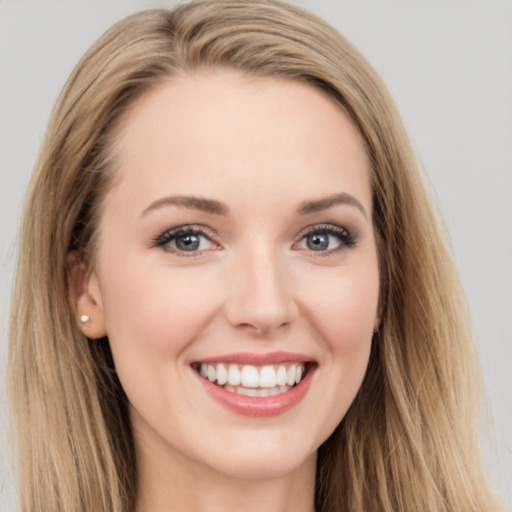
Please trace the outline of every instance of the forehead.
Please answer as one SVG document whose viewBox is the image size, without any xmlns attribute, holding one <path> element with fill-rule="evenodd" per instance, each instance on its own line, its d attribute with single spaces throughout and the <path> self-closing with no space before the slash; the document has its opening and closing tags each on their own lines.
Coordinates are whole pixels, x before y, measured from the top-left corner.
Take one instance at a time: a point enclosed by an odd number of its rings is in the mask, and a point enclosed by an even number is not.
<svg viewBox="0 0 512 512">
<path fill-rule="evenodd" d="M 155 87 L 134 103 L 121 122 L 118 148 L 121 188 L 131 186 L 134 201 L 160 193 L 194 193 L 208 196 L 219 194 L 224 195 L 235 187 L 239 196 L 253 196 L 264 187 L 270 202 L 273 195 L 282 200 L 284 189 L 290 196 L 304 194 L 305 190 L 318 195 L 344 191 L 358 194 L 363 201 L 370 202 L 367 158 L 358 132 L 339 106 L 322 92 L 301 82 L 274 78 L 257 78 L 222 70 L 216 70 L 175 77 Z M 346 186 L 355 190 L 337 190 Z"/>
</svg>

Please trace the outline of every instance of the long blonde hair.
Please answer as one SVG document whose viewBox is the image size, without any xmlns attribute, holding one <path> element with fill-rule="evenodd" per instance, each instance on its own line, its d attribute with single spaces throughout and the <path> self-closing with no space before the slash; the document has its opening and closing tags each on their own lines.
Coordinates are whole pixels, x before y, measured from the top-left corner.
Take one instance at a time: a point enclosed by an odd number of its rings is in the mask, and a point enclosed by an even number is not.
<svg viewBox="0 0 512 512">
<path fill-rule="evenodd" d="M 150 10 L 129 17 L 108 30 L 84 56 L 69 79 L 52 114 L 30 186 L 23 217 L 10 331 L 9 390 L 13 436 L 17 450 L 21 511 L 132 512 L 136 494 L 136 461 L 127 410 L 127 401 L 114 370 L 108 343 L 89 340 L 76 327 L 76 313 L 70 305 L 66 258 L 71 250 L 93 258 L 97 222 L 102 198 L 115 181 L 114 158 L 117 126 L 128 107 L 147 90 L 179 73 L 205 67 L 231 68 L 250 75 L 279 77 L 300 81 L 326 92 L 354 122 L 361 135 L 370 160 L 374 218 L 381 269 L 382 324 L 374 340 L 367 374 L 358 396 L 340 425 L 319 449 L 315 503 L 318 511 L 401 512 L 493 511 L 497 509 L 485 481 L 478 449 L 480 377 L 471 337 L 465 301 L 398 114 L 380 79 L 358 52 L 334 28 L 302 9 L 277 0 L 199 0 L 171 9 Z"/>
</svg>

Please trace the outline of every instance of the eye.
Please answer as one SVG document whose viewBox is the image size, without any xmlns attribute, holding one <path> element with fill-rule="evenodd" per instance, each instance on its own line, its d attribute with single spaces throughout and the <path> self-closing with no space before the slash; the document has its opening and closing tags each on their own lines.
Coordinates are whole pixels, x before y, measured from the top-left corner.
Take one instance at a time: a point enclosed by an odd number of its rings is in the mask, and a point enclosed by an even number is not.
<svg viewBox="0 0 512 512">
<path fill-rule="evenodd" d="M 307 248 L 316 251 L 323 251 L 332 248 L 333 245 L 339 245 L 339 240 L 335 237 L 331 235 L 324 233 L 315 233 L 307 235 L 304 239 Z"/>
<path fill-rule="evenodd" d="M 295 247 L 299 249 L 303 249 L 316 252 L 322 252 L 329 253 L 334 252 L 342 248 L 351 246 L 356 243 L 355 237 L 346 229 L 338 226 L 330 225 L 323 225 L 321 226 L 315 226 L 308 228 L 301 234 L 301 238 Z"/>
<path fill-rule="evenodd" d="M 158 237 L 154 242 L 154 246 L 162 247 L 165 251 L 174 252 L 183 255 L 209 250 L 219 248 L 206 233 L 203 229 L 196 227 L 188 226 L 184 226 L 167 231 Z"/>
</svg>

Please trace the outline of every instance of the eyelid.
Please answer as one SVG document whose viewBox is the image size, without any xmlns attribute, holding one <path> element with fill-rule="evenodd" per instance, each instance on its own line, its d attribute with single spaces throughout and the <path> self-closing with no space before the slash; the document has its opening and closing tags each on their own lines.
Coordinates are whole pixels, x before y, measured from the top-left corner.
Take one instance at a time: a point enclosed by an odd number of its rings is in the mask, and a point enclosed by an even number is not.
<svg viewBox="0 0 512 512">
<path fill-rule="evenodd" d="M 221 244 L 217 241 L 218 235 L 210 228 L 200 224 L 183 224 L 166 230 L 154 238 L 151 242 L 151 247 L 160 247 L 162 250 L 186 257 L 191 257 L 198 256 L 208 251 L 222 249 Z M 296 248 L 297 244 L 303 241 L 306 236 L 313 233 L 321 233 L 331 235 L 337 237 L 341 244 L 335 248 L 322 251 L 304 250 L 317 257 L 326 257 L 344 249 L 351 247 L 357 243 L 357 236 L 349 228 L 332 223 L 322 223 L 320 224 L 314 224 L 304 227 L 296 236 L 296 241 L 292 244 L 292 248 Z M 187 252 L 179 249 L 168 246 L 169 242 L 185 234 L 193 234 L 203 236 L 216 246 L 214 249 L 206 249 Z"/>
<path fill-rule="evenodd" d="M 198 256 L 207 251 L 221 248 L 220 244 L 216 241 L 215 233 L 212 230 L 205 226 L 197 224 L 184 224 L 166 230 L 154 238 L 151 243 L 151 247 L 158 247 L 167 252 L 173 253 L 185 257 L 191 257 Z M 201 236 L 207 239 L 217 247 L 214 249 L 200 250 L 187 252 L 171 247 L 167 244 L 180 236 L 186 235 L 187 234 L 192 234 Z"/>
<path fill-rule="evenodd" d="M 353 246 L 357 243 L 357 238 L 356 234 L 346 227 L 330 223 L 323 223 L 321 224 L 315 224 L 307 226 L 300 231 L 297 236 L 298 240 L 293 244 L 294 246 L 303 241 L 306 236 L 313 233 L 321 233 L 331 235 L 337 237 L 340 241 L 339 246 L 333 249 L 322 251 L 305 250 L 316 257 L 326 257 Z"/>
<path fill-rule="evenodd" d="M 312 224 L 305 227 L 301 229 L 297 235 L 297 237 L 302 237 L 312 232 L 328 232 L 332 231 L 339 232 L 344 232 L 350 235 L 350 231 L 348 228 L 332 223 L 320 223 L 316 224 Z"/>
</svg>

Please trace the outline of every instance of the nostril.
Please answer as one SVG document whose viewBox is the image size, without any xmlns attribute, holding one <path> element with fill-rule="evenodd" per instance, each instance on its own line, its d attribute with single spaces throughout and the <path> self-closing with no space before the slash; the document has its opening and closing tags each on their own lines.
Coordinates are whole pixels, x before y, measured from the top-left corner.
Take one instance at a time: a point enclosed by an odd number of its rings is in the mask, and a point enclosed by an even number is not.
<svg viewBox="0 0 512 512">
<path fill-rule="evenodd" d="M 252 323 L 245 322 L 234 325 L 235 328 L 245 332 L 249 334 L 253 334 L 259 336 L 264 336 L 273 331 L 281 331 L 287 328 L 290 324 L 290 322 L 275 323 L 271 322 L 264 322 Z"/>
</svg>

